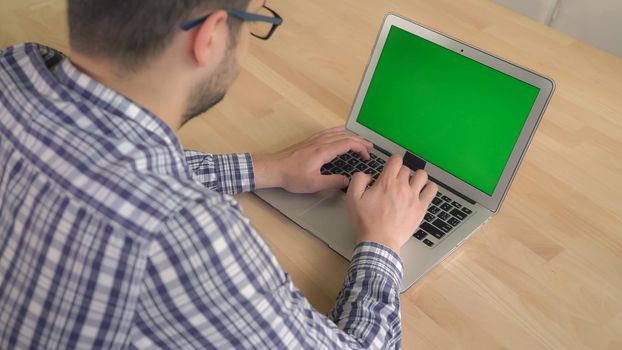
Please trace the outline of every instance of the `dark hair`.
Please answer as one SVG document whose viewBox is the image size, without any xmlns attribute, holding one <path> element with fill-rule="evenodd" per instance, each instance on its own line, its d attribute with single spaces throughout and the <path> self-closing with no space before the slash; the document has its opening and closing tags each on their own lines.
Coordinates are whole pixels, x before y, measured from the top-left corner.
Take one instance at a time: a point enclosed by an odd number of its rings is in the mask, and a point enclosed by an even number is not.
<svg viewBox="0 0 622 350">
<path fill-rule="evenodd" d="M 172 39 L 180 24 L 197 16 L 205 15 L 209 10 L 232 8 L 246 10 L 250 0 L 68 0 L 68 18 L 70 42 L 72 49 L 89 56 L 110 59 L 122 64 L 127 70 L 134 70 L 146 62 L 150 58 L 162 52 Z M 234 42 L 242 22 L 230 17 L 228 21 L 231 35 L 230 39 Z"/>
</svg>

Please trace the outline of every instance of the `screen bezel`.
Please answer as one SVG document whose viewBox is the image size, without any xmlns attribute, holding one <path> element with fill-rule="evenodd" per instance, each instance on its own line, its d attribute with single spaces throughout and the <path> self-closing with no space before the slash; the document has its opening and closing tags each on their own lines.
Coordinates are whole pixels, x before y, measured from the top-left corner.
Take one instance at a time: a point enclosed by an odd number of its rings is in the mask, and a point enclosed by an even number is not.
<svg viewBox="0 0 622 350">
<path fill-rule="evenodd" d="M 444 35 L 392 13 L 388 13 L 385 17 L 371 56 L 357 93 L 346 124 L 347 129 L 367 139 L 392 154 L 404 155 L 407 150 L 359 123 L 357 119 L 390 30 L 394 26 L 441 46 L 536 87 L 541 89 L 508 160 L 493 194 L 489 195 L 430 163 L 426 163 L 424 170 L 435 179 L 493 212 L 498 211 L 538 125 L 555 89 L 555 83 L 550 79 L 527 69 L 499 58 L 453 38 Z M 412 153 L 419 158 L 418 154 Z"/>
</svg>

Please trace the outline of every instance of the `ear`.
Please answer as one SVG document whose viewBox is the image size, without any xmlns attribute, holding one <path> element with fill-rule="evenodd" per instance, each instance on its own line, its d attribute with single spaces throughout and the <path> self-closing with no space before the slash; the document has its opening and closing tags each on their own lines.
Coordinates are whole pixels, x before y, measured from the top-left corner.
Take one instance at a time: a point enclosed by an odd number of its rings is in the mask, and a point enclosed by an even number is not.
<svg viewBox="0 0 622 350">
<path fill-rule="evenodd" d="M 227 45 L 228 35 L 228 28 L 226 24 L 228 16 L 227 12 L 223 10 L 216 10 L 210 14 L 207 18 L 195 31 L 192 46 L 195 62 L 201 67 L 205 67 L 211 62 L 214 52 L 218 47 Z"/>
</svg>

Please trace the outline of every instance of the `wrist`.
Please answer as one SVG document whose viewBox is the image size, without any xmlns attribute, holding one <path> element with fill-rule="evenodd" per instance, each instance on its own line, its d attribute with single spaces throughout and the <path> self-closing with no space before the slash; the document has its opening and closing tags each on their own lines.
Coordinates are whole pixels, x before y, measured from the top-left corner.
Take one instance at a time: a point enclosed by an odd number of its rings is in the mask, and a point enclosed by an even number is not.
<svg viewBox="0 0 622 350">
<path fill-rule="evenodd" d="M 381 239 L 366 237 L 362 237 L 358 240 L 357 244 L 359 243 L 366 242 L 370 242 L 378 244 L 383 246 L 389 249 L 399 256 L 400 254 L 401 247 L 400 245 L 393 242 Z"/>
<path fill-rule="evenodd" d="M 282 187 L 283 180 L 283 173 L 279 164 L 271 155 L 261 155 L 251 154 L 252 158 L 256 189 Z"/>
</svg>

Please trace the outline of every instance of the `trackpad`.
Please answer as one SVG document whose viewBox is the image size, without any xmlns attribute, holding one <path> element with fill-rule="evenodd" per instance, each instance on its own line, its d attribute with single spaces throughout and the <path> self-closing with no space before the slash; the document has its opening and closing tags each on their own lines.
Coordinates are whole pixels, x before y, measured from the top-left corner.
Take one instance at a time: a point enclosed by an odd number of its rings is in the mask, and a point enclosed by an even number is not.
<svg viewBox="0 0 622 350">
<path fill-rule="evenodd" d="M 356 243 L 357 234 L 348 216 L 345 197 L 340 191 L 338 193 L 323 200 L 300 216 L 304 228 L 306 228 L 340 254 L 350 261 L 354 247 Z"/>
</svg>

